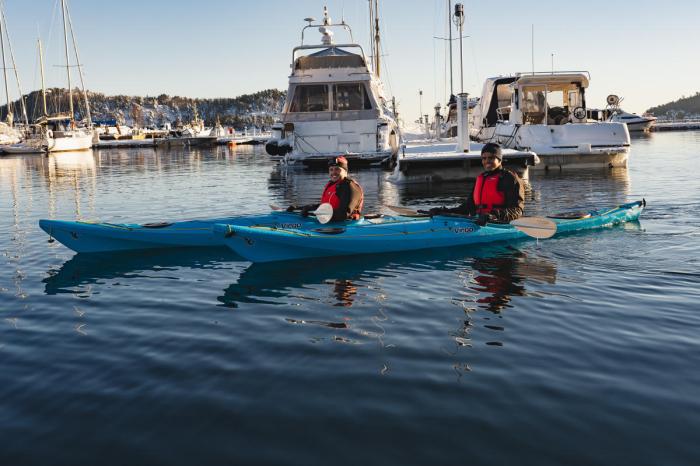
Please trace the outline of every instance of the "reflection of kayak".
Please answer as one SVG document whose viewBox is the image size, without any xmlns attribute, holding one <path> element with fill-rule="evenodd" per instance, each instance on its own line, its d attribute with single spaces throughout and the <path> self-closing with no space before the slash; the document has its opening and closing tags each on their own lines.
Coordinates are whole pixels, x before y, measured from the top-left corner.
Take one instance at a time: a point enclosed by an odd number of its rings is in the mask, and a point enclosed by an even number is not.
<svg viewBox="0 0 700 466">
<path fill-rule="evenodd" d="M 391 252 L 516 240 L 527 238 L 526 234 L 507 224 L 489 224 L 479 227 L 471 219 L 440 216 L 429 218 L 387 217 L 361 221 L 336 227 L 274 228 L 267 226 L 252 226 L 217 224 L 213 227 L 216 234 L 224 238 L 225 244 L 241 256 L 253 262 L 265 262 L 328 256 Z M 645 205 L 644 200 L 609 209 L 594 210 L 574 218 L 551 218 L 557 224 L 557 234 L 601 227 L 637 220 Z M 556 217 L 571 217 L 566 215 Z"/>
<path fill-rule="evenodd" d="M 212 226 L 218 223 L 245 225 L 262 225 L 284 228 L 301 228 L 305 224 L 319 225 L 315 218 L 303 218 L 298 214 L 283 212 L 275 212 L 267 215 L 184 221 L 172 223 L 129 224 L 120 224 L 76 221 L 40 220 L 39 225 L 45 232 L 72 250 L 83 253 L 117 251 L 172 247 L 200 247 L 223 246 L 223 235 L 213 235 Z"/>
</svg>

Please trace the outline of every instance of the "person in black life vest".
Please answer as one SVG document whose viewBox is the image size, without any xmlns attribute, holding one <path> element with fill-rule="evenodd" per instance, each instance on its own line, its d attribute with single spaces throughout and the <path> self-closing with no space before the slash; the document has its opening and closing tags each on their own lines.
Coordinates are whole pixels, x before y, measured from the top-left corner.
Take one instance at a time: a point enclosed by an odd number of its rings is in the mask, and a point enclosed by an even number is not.
<svg viewBox="0 0 700 466">
<path fill-rule="evenodd" d="M 518 175 L 502 166 L 502 156 L 500 144 L 492 143 L 486 143 L 481 151 L 482 165 L 486 171 L 482 173 L 477 177 L 473 190 L 465 202 L 454 208 L 441 207 L 431 209 L 427 212 L 434 216 L 445 213 L 452 213 L 478 216 L 477 223 L 483 225 L 489 222 L 494 223 L 507 223 L 522 216 L 524 208 L 524 183 Z"/>
<path fill-rule="evenodd" d="M 330 159 L 328 167 L 330 179 L 325 186 L 319 203 L 306 205 L 301 208 L 301 215 L 304 217 L 308 216 L 310 211 L 316 210 L 321 203 L 330 203 L 333 207 L 334 212 L 331 221 L 357 220 L 361 217 L 363 206 L 363 191 L 360 185 L 354 180 L 348 177 L 348 163 L 346 157 L 341 156 Z M 286 211 L 291 212 L 299 208 L 295 206 L 289 206 Z"/>
</svg>

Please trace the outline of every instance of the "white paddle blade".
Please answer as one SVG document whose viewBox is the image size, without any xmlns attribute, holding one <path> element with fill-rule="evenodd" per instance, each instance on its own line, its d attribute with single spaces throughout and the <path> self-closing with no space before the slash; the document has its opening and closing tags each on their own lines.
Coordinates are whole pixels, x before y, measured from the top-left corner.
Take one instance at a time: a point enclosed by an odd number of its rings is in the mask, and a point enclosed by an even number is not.
<svg viewBox="0 0 700 466">
<path fill-rule="evenodd" d="M 283 208 L 277 205 L 273 204 L 269 204 L 270 209 L 273 211 L 279 211 L 284 210 Z"/>
<path fill-rule="evenodd" d="M 399 214 L 399 215 L 410 216 L 415 216 L 419 213 L 415 210 L 399 206 L 389 205 L 385 206 L 391 210 Z"/>
<path fill-rule="evenodd" d="M 510 224 L 520 231 L 532 237 L 539 239 L 544 239 L 552 237 L 556 233 L 557 229 L 556 223 L 546 218 L 540 217 L 521 217 L 523 218 L 516 219 L 510 222 Z"/>
<path fill-rule="evenodd" d="M 333 206 L 329 203 L 323 203 L 313 212 L 319 222 L 319 223 L 323 224 L 328 223 L 331 219 L 333 215 Z"/>
</svg>

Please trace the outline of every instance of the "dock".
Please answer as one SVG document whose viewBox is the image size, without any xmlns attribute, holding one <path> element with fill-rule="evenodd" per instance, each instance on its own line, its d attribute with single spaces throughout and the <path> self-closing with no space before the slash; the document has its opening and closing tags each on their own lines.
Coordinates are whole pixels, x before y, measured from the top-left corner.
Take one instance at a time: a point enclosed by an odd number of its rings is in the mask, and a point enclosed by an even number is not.
<svg viewBox="0 0 700 466">
<path fill-rule="evenodd" d="M 655 125 L 651 127 L 651 131 L 655 132 L 672 131 L 677 131 L 700 130 L 700 119 L 694 119 L 690 120 L 683 120 L 669 121 L 657 120 Z"/>
<path fill-rule="evenodd" d="M 116 148 L 134 148 L 151 147 L 155 147 L 155 141 L 158 139 L 147 138 L 149 139 L 121 139 L 101 140 L 93 145 L 93 148 L 101 149 Z"/>
<path fill-rule="evenodd" d="M 391 183 L 400 184 L 433 183 L 472 180 L 484 171 L 481 161 L 481 150 L 483 144 L 471 143 L 468 152 L 458 152 L 456 142 L 442 142 L 416 141 L 403 147 L 400 153 L 394 170 L 388 178 Z M 523 178 L 527 178 L 529 167 L 539 163 L 539 159 L 535 153 L 527 151 L 519 151 L 508 149 L 503 149 L 503 166 L 514 171 Z"/>
</svg>

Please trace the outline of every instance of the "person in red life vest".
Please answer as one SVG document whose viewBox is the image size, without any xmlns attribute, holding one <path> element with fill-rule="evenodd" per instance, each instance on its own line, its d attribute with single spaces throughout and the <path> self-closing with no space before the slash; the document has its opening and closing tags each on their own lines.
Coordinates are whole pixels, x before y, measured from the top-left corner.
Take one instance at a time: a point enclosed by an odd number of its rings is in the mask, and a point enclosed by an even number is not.
<svg viewBox="0 0 700 466">
<path fill-rule="evenodd" d="M 363 205 L 363 191 L 360 185 L 354 180 L 348 177 L 348 162 L 345 157 L 340 156 L 334 158 L 329 161 L 329 173 L 330 179 L 324 188 L 319 204 L 312 204 L 301 207 L 301 215 L 304 217 L 308 216 L 311 211 L 316 210 L 321 203 L 331 203 L 334 212 L 331 221 L 357 220 L 361 217 Z M 289 206 L 286 210 L 290 212 L 299 209 L 295 206 Z"/>
<path fill-rule="evenodd" d="M 502 166 L 502 156 L 500 144 L 492 143 L 486 143 L 481 151 L 482 165 L 486 171 L 482 173 L 477 177 L 473 190 L 465 202 L 454 208 L 439 207 L 428 210 L 431 215 L 438 215 L 446 213 L 452 213 L 478 216 L 477 223 L 483 225 L 488 222 L 497 223 L 507 223 L 522 216 L 524 208 L 524 183 L 518 175 Z"/>
</svg>

